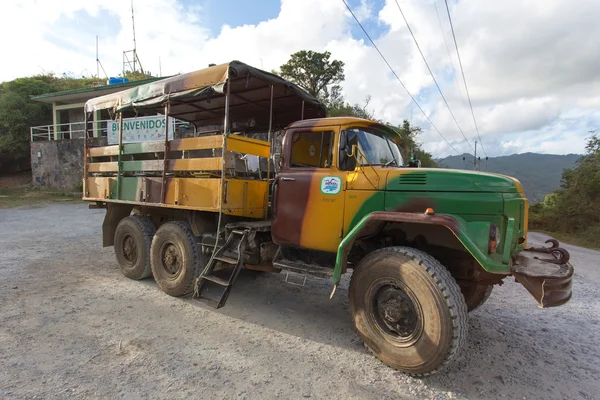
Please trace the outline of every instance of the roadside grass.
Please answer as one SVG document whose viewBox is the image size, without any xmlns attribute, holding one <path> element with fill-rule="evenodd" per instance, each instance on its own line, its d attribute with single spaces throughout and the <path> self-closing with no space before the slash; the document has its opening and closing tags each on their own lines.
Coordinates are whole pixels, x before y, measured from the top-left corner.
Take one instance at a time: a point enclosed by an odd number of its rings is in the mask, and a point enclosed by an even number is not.
<svg viewBox="0 0 600 400">
<path fill-rule="evenodd" d="M 0 188 L 0 208 L 9 208 L 30 205 L 38 203 L 57 202 L 69 202 L 73 203 L 81 201 L 81 193 L 79 192 L 56 191 L 50 190 L 34 189 L 28 186 L 22 187 Z"/>
<path fill-rule="evenodd" d="M 549 235 L 560 241 L 562 243 L 564 243 L 577 246 L 595 250 L 600 250 L 600 245 L 598 242 L 598 238 L 592 239 L 588 237 L 575 234 L 559 232 L 554 232 L 536 229 L 535 231 L 544 233 Z"/>
</svg>

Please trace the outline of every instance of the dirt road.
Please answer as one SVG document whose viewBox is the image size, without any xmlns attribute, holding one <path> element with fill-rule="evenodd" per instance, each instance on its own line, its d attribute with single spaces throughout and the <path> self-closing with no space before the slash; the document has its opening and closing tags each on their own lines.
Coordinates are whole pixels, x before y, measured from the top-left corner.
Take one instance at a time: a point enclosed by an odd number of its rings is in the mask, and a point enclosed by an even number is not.
<svg viewBox="0 0 600 400">
<path fill-rule="evenodd" d="M 215 310 L 190 299 L 175 299 L 163 294 L 152 280 L 136 282 L 124 278 L 116 267 L 112 248 L 101 248 L 102 210 L 88 210 L 85 204 L 55 204 L 0 210 L 0 398 L 141 398 L 228 398 L 310 398 L 377 399 L 420 398 L 597 399 L 600 395 L 600 283 L 597 270 L 600 253 L 578 248 L 570 248 L 577 271 L 573 299 L 564 307 L 542 310 L 522 287 L 510 281 L 495 289 L 487 304 L 470 315 L 470 335 L 464 357 L 447 373 L 420 380 L 409 378 L 384 366 L 365 351 L 350 322 L 345 285 L 330 302 L 330 282 L 310 277 L 304 288 L 285 284 L 283 275 L 242 273 L 225 308 Z"/>
</svg>

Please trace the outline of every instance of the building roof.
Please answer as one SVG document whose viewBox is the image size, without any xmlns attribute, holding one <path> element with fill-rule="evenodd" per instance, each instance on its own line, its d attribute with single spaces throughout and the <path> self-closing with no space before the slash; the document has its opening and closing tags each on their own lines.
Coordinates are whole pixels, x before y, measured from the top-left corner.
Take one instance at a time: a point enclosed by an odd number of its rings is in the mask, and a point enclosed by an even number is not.
<svg viewBox="0 0 600 400">
<path fill-rule="evenodd" d="M 147 78 L 149 79 L 138 80 L 117 84 L 83 88 L 43 94 L 35 96 L 31 96 L 32 100 L 50 104 L 55 103 L 63 104 L 78 103 L 82 103 L 92 98 L 121 91 L 125 89 L 153 82 L 164 78 L 159 77 Z"/>
</svg>

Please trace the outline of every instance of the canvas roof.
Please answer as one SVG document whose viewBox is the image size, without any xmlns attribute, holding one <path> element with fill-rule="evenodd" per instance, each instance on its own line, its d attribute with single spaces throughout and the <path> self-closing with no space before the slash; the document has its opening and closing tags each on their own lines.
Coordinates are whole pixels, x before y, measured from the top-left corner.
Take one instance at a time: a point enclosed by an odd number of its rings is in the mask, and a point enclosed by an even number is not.
<svg viewBox="0 0 600 400">
<path fill-rule="evenodd" d="M 163 113 L 165 102 L 170 101 L 170 116 L 202 126 L 209 125 L 222 125 L 224 120 L 225 93 L 228 77 L 230 84 L 230 117 L 233 124 L 237 123 L 260 129 L 268 127 L 271 88 L 273 84 L 273 118 L 275 126 L 284 126 L 302 118 L 302 102 L 304 102 L 304 118 L 317 118 L 326 116 L 326 109 L 323 104 L 296 85 L 280 77 L 237 61 L 227 63 L 156 81 L 111 94 L 89 100 L 85 106 L 87 112 L 105 109 L 116 111 L 135 110 L 133 111 Z"/>
</svg>

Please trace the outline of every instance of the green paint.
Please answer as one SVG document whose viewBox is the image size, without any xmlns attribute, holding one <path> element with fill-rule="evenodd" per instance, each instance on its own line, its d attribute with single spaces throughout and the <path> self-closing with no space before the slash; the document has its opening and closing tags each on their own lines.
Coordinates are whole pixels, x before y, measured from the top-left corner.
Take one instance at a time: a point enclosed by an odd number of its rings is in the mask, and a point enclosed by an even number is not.
<svg viewBox="0 0 600 400">
<path fill-rule="evenodd" d="M 477 172 L 472 172 L 460 170 L 438 169 L 426 169 L 417 169 L 412 172 L 407 174 L 397 175 L 392 172 L 388 174 L 388 178 L 386 184 L 386 190 L 395 191 L 416 191 L 439 192 L 466 192 L 481 193 L 485 192 L 502 193 L 518 193 L 517 188 L 511 179 L 502 175 Z"/>
<path fill-rule="evenodd" d="M 121 177 L 121 179 L 116 181 L 110 195 L 111 200 L 132 201 L 139 201 L 138 194 L 138 186 L 140 179 L 139 177 Z"/>
<path fill-rule="evenodd" d="M 526 202 L 513 181 L 506 176 L 476 172 L 436 169 L 420 169 L 399 175 L 397 169 L 390 169 L 384 191 L 375 191 L 363 204 L 350 223 L 349 231 L 339 244 L 333 276 L 334 284 L 338 284 L 349 250 L 348 245 L 361 230 L 369 214 L 378 211 L 424 212 L 427 207 L 433 207 L 437 215 L 445 215 L 453 218 L 458 226 L 457 238 L 465 248 L 487 272 L 505 274 L 510 273 L 510 256 L 523 250 L 523 245 L 517 245 L 517 239 L 525 234 L 526 228 L 523 223 Z M 488 255 L 488 243 L 491 224 L 496 224 L 500 233 L 500 243 L 495 253 Z M 347 197 L 353 192 L 348 189 Z"/>
<path fill-rule="evenodd" d="M 511 243 L 512 245 L 513 240 L 515 224 L 515 222 L 514 218 L 508 218 L 508 222 L 507 225 L 505 238 L 506 244 Z M 503 250 L 502 261 L 504 263 L 508 263 L 510 259 L 511 251 L 512 246 L 505 246 Z"/>
</svg>

